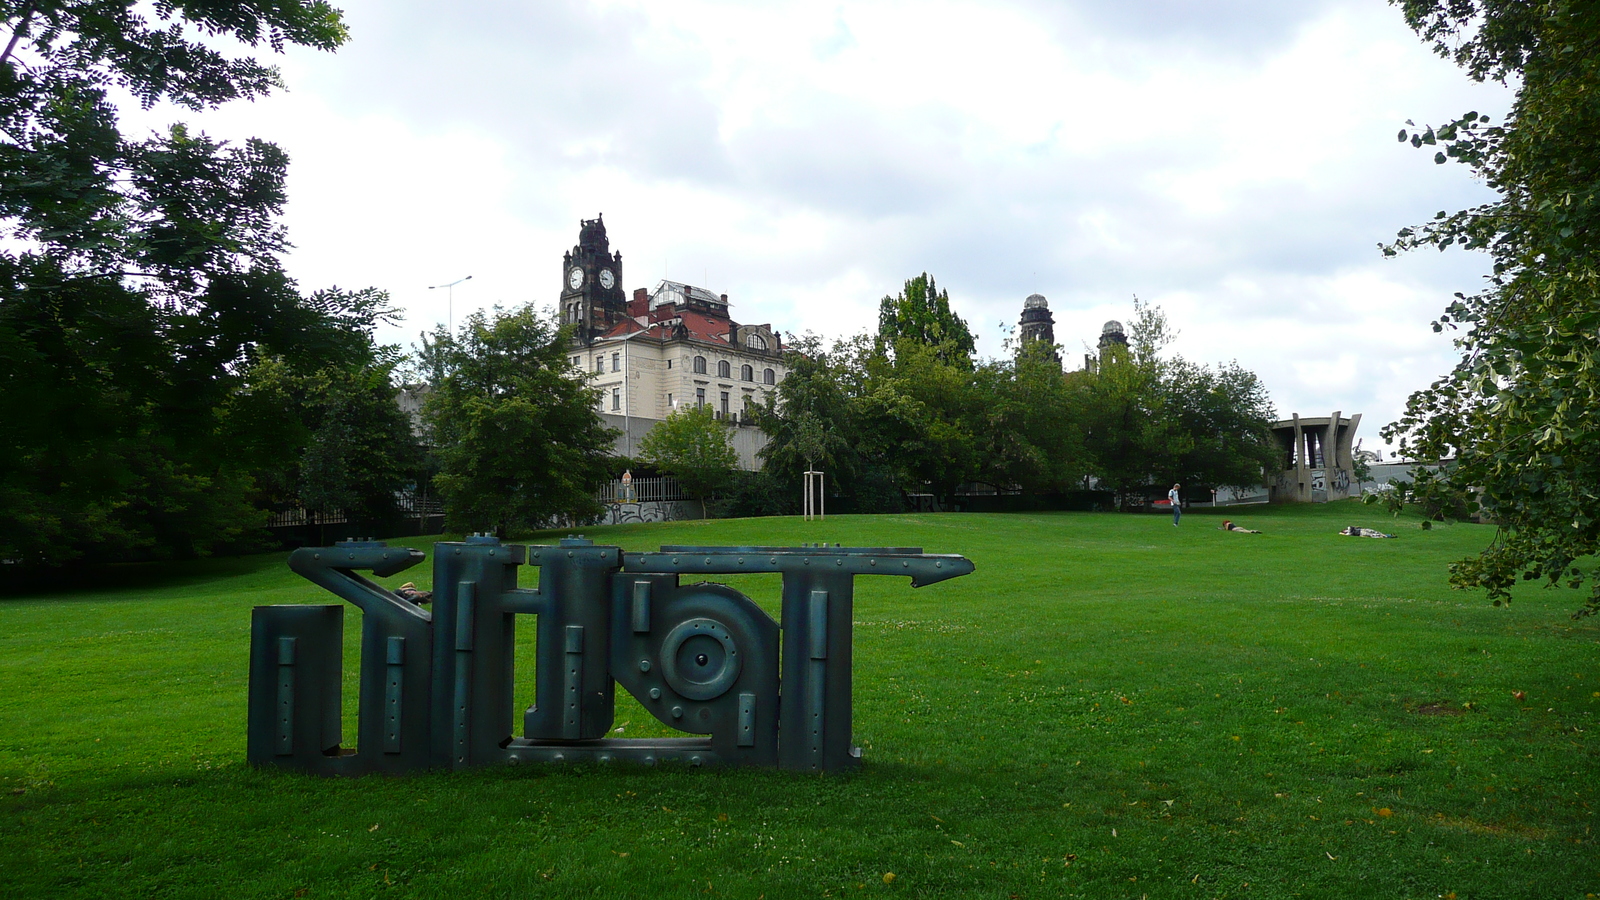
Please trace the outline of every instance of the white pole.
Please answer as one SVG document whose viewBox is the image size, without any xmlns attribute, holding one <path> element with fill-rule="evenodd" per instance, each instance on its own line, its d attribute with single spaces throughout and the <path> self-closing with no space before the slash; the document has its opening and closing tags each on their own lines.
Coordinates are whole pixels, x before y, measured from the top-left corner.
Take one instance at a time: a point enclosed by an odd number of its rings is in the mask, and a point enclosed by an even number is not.
<svg viewBox="0 0 1600 900">
<path fill-rule="evenodd" d="M 803 503 L 803 514 L 806 521 L 825 518 L 825 472 L 809 469 L 804 472 Z"/>
<path fill-rule="evenodd" d="M 629 364 L 629 343 L 624 339 L 623 346 L 623 370 L 621 374 L 622 400 L 622 410 L 625 422 L 625 454 L 631 458 L 633 451 L 631 440 L 630 400 L 629 393 L 628 374 L 631 368 Z"/>
</svg>

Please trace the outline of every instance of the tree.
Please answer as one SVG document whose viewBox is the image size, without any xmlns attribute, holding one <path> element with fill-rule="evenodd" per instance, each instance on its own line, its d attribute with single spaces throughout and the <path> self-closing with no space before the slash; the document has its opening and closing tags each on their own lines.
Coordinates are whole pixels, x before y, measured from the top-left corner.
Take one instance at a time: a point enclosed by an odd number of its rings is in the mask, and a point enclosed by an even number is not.
<svg viewBox="0 0 1600 900">
<path fill-rule="evenodd" d="M 1518 579 L 1591 587 L 1581 616 L 1600 610 L 1600 584 L 1593 561 L 1600 546 L 1600 250 L 1600 6 L 1559 0 L 1404 0 L 1400 3 L 1409 24 L 1442 55 L 1461 65 L 1471 78 L 1517 85 L 1511 112 L 1500 126 L 1474 110 L 1440 127 L 1401 130 L 1399 139 L 1433 151 L 1435 163 L 1457 162 L 1498 192 L 1498 199 L 1478 207 L 1439 215 L 1422 227 L 1403 229 L 1386 255 L 1425 246 L 1482 250 L 1493 263 L 1484 290 L 1470 296 L 1459 292 L 1434 325 L 1435 331 L 1452 330 L 1461 358 L 1453 370 L 1409 398 L 1403 417 L 1382 432 L 1412 458 L 1457 460 L 1436 472 L 1419 472 L 1411 493 L 1422 502 L 1475 495 L 1477 509 L 1500 527 L 1493 543 L 1478 555 L 1452 565 L 1451 582 L 1459 588 L 1485 588 L 1496 605 L 1510 600 L 1510 589 Z"/>
<path fill-rule="evenodd" d="M 837 484 L 851 484 L 858 460 L 846 436 L 850 427 L 848 405 L 852 375 L 842 361 L 847 355 L 843 345 L 837 343 L 832 351 L 825 348 L 820 337 L 809 333 L 798 337 L 791 335 L 785 342 L 788 374 L 778 386 L 775 397 L 756 409 L 756 422 L 770 440 L 757 454 L 764 462 L 764 470 L 786 481 L 794 494 L 798 492 L 802 472 L 819 468 Z"/>
<path fill-rule="evenodd" d="M 408 415 L 398 406 L 393 376 L 400 359 L 396 347 L 372 348 L 370 354 L 341 365 L 300 372 L 280 356 L 260 360 L 245 374 L 245 383 L 223 411 L 228 426 L 239 432 L 239 443 L 258 442 L 251 455 L 262 462 L 254 476 L 263 501 L 274 508 L 292 506 L 323 513 L 341 511 L 353 522 L 378 522 L 397 513 L 396 494 L 415 482 L 423 465 L 422 450 Z M 262 422 L 274 423 L 264 430 Z"/>
<path fill-rule="evenodd" d="M 706 498 L 724 489 L 731 483 L 738 464 L 737 454 L 732 445 L 728 426 L 717 420 L 710 406 L 698 405 L 677 410 L 653 427 L 641 440 L 640 453 L 647 462 L 677 479 L 682 487 L 701 504 L 702 516 L 706 516 Z"/>
<path fill-rule="evenodd" d="M 1089 471 L 1077 383 L 1084 373 L 1064 373 L 1050 345 L 1034 342 L 1022 345 L 1014 358 L 989 361 L 977 366 L 973 391 L 984 401 L 978 404 L 979 421 L 973 429 L 978 442 L 979 470 L 975 478 L 1002 488 L 1017 487 L 1029 492 L 1057 491 L 1078 485 Z"/>
<path fill-rule="evenodd" d="M 880 348 L 891 355 L 897 353 L 901 342 L 911 342 L 934 348 L 940 362 L 971 370 L 975 341 L 965 321 L 950 309 L 948 292 L 938 290 L 933 278 L 925 272 L 906 282 L 902 292 L 896 297 L 885 296 L 881 301 L 877 336 Z"/>
<path fill-rule="evenodd" d="M 883 474 L 903 491 L 929 491 L 946 503 L 951 502 L 957 487 L 976 478 L 980 468 L 980 442 L 977 432 L 985 401 L 975 391 L 975 377 L 969 366 L 946 362 L 946 345 L 935 346 L 902 339 L 892 360 L 875 351 L 857 360 L 854 365 L 865 373 L 858 394 L 852 398 L 850 442 L 866 468 Z"/>
<path fill-rule="evenodd" d="M 1270 427 L 1276 416 L 1266 389 L 1255 374 L 1232 362 L 1213 367 L 1194 364 L 1180 358 L 1172 361 L 1165 372 L 1163 382 L 1167 410 L 1176 431 L 1185 436 L 1181 451 L 1177 452 L 1168 469 L 1173 482 L 1220 487 L 1244 488 L 1261 486 L 1265 471 L 1275 466 L 1279 453 Z"/>
<path fill-rule="evenodd" d="M 500 534 L 592 517 L 600 511 L 593 492 L 608 478 L 607 460 L 616 432 L 603 426 L 596 412 L 600 393 L 568 370 L 566 336 L 551 317 L 539 314 L 530 305 L 508 312 L 496 309 L 492 318 L 473 312 L 453 336 L 441 327 L 423 341 L 417 364 L 430 387 L 422 412 L 441 470 L 434 480 L 445 505 L 447 528 L 469 531 L 493 531 Z"/>
<path fill-rule="evenodd" d="M 1372 463 L 1382 460 L 1379 451 L 1367 451 L 1360 448 L 1360 443 L 1359 439 L 1352 454 L 1352 464 L 1351 468 L 1352 476 L 1356 481 L 1359 493 L 1365 493 L 1364 486 L 1365 482 L 1372 479 Z"/>
<path fill-rule="evenodd" d="M 1265 388 L 1254 374 L 1231 362 L 1213 369 L 1178 357 L 1164 358 L 1159 354 L 1175 336 L 1161 308 L 1136 301 L 1129 346 L 1110 345 L 1103 354 L 1096 373 L 1085 380 L 1082 394 L 1088 449 L 1102 485 L 1118 494 L 1119 504 L 1154 485 L 1183 484 L 1244 487 L 1261 484 L 1265 468 L 1277 458 L 1271 431 L 1273 410 Z"/>
<path fill-rule="evenodd" d="M 1082 384 L 1079 398 L 1087 450 L 1093 472 L 1101 488 L 1115 493 L 1119 509 L 1156 482 L 1166 480 L 1173 423 L 1168 416 L 1158 360 L 1139 361 L 1121 345 L 1110 345 L 1102 352 L 1096 372 Z"/>
<path fill-rule="evenodd" d="M 256 139 L 233 148 L 175 124 L 166 134 L 131 142 L 120 133 L 112 92 L 125 89 L 147 107 L 163 100 L 196 111 L 265 93 L 280 84 L 275 69 L 210 48 L 208 40 L 279 50 L 290 43 L 332 50 L 347 36 L 337 11 L 323 2 L 137 4 L 34 0 L 0 11 L 8 36 L 0 55 L 0 262 L 0 412 L 7 424 L 0 446 L 0 557 L 56 565 L 94 551 L 98 558 L 200 554 L 242 540 L 263 518 L 252 506 L 254 461 L 222 422 L 222 410 L 254 359 L 276 354 L 292 360 L 336 360 L 367 339 L 365 333 L 389 312 L 369 294 L 330 291 L 304 298 L 279 265 L 285 154 Z"/>
</svg>

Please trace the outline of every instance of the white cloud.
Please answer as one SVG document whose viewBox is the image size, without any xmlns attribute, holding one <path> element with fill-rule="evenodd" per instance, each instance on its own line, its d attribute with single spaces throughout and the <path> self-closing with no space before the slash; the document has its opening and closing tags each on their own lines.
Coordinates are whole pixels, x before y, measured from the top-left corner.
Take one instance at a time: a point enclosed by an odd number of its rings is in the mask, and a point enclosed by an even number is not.
<svg viewBox="0 0 1600 900">
<path fill-rule="evenodd" d="M 294 51 L 283 62 L 289 93 L 203 118 L 208 132 L 273 139 L 291 152 L 291 267 L 307 286 L 385 287 L 410 315 L 387 339 L 406 341 L 447 314 L 433 285 L 473 274 L 455 293 L 457 314 L 494 303 L 554 302 L 562 252 L 576 242 L 577 220 L 603 211 L 630 289 L 669 275 L 728 293 L 740 318 L 839 335 L 872 326 L 878 299 L 921 270 L 933 273 L 980 335 L 980 353 L 1001 353 L 999 323 L 1015 321 L 1026 294 L 1045 293 L 1057 315 L 1057 336 L 1075 360 L 1106 318 L 1130 318 L 1132 294 L 1162 305 L 1183 333 L 1175 349 L 1200 362 L 1234 358 L 1263 377 L 1283 413 L 1362 412 L 1369 446 L 1414 390 L 1450 366 L 1450 345 L 1427 327 L 1452 291 L 1473 288 L 1484 263 L 1466 256 L 1382 260 L 1375 247 L 1402 226 L 1483 199 L 1484 188 L 1393 139 L 1405 117 L 1440 120 L 1473 107 L 1498 115 L 1510 99 L 1502 89 L 1475 85 L 1417 41 L 1393 8 L 1376 0 L 1237 2 L 1056 0 L 802 3 L 503 2 L 456 7 L 364 0 L 345 4 L 354 41 L 334 56 Z"/>
</svg>

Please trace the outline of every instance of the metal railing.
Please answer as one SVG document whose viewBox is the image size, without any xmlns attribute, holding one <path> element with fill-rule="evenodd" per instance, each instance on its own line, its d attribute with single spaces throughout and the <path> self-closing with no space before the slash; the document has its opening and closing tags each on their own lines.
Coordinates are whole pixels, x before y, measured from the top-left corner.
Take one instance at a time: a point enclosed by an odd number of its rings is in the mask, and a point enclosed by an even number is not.
<svg viewBox="0 0 1600 900">
<path fill-rule="evenodd" d="M 620 478 L 602 486 L 596 495 L 596 499 L 603 504 L 626 503 L 638 503 L 685 500 L 690 499 L 674 477 L 667 476 L 635 478 L 626 483 Z"/>
<path fill-rule="evenodd" d="M 268 528 L 294 527 L 310 525 L 344 524 L 348 519 L 343 510 L 318 511 L 310 511 L 300 508 L 292 508 L 272 513 L 269 517 L 267 524 Z"/>
<path fill-rule="evenodd" d="M 345 510 L 310 510 L 296 507 L 270 513 L 266 527 L 273 528 L 318 525 L 343 524 L 350 520 Z M 436 496 L 408 490 L 395 492 L 395 511 L 399 518 L 415 518 L 425 516 L 442 516 L 444 512 L 443 502 Z"/>
</svg>

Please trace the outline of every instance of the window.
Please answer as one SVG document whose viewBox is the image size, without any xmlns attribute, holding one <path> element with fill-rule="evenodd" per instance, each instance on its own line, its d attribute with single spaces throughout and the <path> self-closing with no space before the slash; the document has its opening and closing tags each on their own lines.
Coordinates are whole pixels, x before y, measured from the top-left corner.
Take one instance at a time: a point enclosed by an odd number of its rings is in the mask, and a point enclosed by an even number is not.
<svg viewBox="0 0 1600 900">
<path fill-rule="evenodd" d="M 763 382 L 768 385 L 775 385 L 775 371 L 770 368 L 765 368 L 763 374 Z"/>
<path fill-rule="evenodd" d="M 718 378 L 731 378 L 731 367 L 729 361 L 723 360 L 718 362 L 717 369 Z"/>
<path fill-rule="evenodd" d="M 720 409 L 725 418 L 729 412 L 729 393 L 723 390 L 720 394 Z"/>
<path fill-rule="evenodd" d="M 701 356 L 695 356 L 693 360 L 693 364 L 692 368 L 694 373 L 701 374 L 705 374 L 707 370 L 707 363 L 705 358 Z"/>
<path fill-rule="evenodd" d="M 673 393 L 666 393 L 666 404 L 669 411 L 674 408 Z"/>
<path fill-rule="evenodd" d="M 668 358 L 666 367 L 669 371 L 672 367 L 673 360 L 669 359 Z"/>
<path fill-rule="evenodd" d="M 581 357 L 577 356 L 573 356 L 571 362 L 574 369 L 581 368 Z"/>
<path fill-rule="evenodd" d="M 615 373 L 621 371 L 621 356 L 620 352 L 613 352 L 612 357 L 612 369 Z"/>
<path fill-rule="evenodd" d="M 605 369 L 604 362 L 604 354 L 595 356 L 594 365 L 594 369 L 595 373 L 600 374 L 604 373 Z"/>
<path fill-rule="evenodd" d="M 696 388 L 696 407 L 704 407 L 706 403 L 706 392 L 704 388 Z"/>
<path fill-rule="evenodd" d="M 764 351 L 768 349 L 768 345 L 766 340 L 762 335 L 755 333 L 750 333 L 746 339 L 746 346 L 753 350 Z"/>
<path fill-rule="evenodd" d="M 741 380 L 747 382 L 754 382 L 754 371 L 751 365 L 746 364 L 741 367 Z"/>
<path fill-rule="evenodd" d="M 613 388 L 611 393 L 612 409 L 614 411 L 620 410 L 620 388 Z"/>
</svg>

